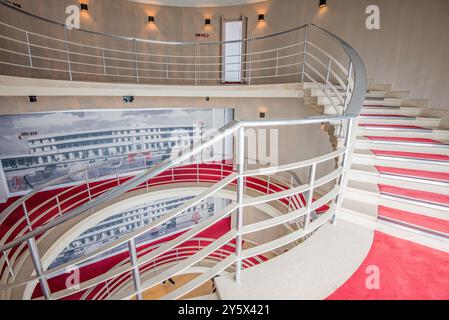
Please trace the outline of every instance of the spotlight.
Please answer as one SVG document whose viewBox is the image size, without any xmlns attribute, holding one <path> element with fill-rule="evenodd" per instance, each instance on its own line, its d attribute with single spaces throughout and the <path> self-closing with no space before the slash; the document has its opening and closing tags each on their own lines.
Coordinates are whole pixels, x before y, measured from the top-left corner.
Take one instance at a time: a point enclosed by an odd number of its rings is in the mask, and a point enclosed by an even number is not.
<svg viewBox="0 0 449 320">
<path fill-rule="evenodd" d="M 327 6 L 326 0 L 320 0 L 319 3 L 319 7 L 322 8 Z"/>
<path fill-rule="evenodd" d="M 258 21 L 261 22 L 265 20 L 264 14 L 259 14 L 258 17 Z"/>
<path fill-rule="evenodd" d="M 81 11 L 87 12 L 88 10 L 88 5 L 84 3 L 81 3 L 80 5 Z"/>
<path fill-rule="evenodd" d="M 205 25 L 211 25 L 211 19 L 205 19 Z"/>
<path fill-rule="evenodd" d="M 134 96 L 123 96 L 122 102 L 123 101 L 125 103 L 130 103 L 134 102 Z"/>
<path fill-rule="evenodd" d="M 155 17 L 153 16 L 148 16 L 148 22 L 151 23 L 155 23 Z"/>
<path fill-rule="evenodd" d="M 30 103 L 37 103 L 37 96 L 29 96 L 29 99 Z"/>
</svg>

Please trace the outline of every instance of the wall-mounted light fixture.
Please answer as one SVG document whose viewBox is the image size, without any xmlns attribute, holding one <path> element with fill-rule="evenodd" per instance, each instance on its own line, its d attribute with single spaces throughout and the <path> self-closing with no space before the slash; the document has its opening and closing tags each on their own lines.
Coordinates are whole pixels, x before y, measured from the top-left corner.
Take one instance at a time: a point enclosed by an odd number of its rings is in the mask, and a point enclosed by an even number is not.
<svg viewBox="0 0 449 320">
<path fill-rule="evenodd" d="M 205 25 L 209 26 L 210 24 L 211 26 L 211 19 L 205 19 Z"/>
<path fill-rule="evenodd" d="M 88 11 L 88 5 L 84 3 L 81 3 L 80 6 L 81 11 L 86 12 Z"/>
<path fill-rule="evenodd" d="M 155 23 L 155 17 L 153 16 L 148 16 L 148 22 L 151 23 Z"/>
<path fill-rule="evenodd" d="M 263 119 L 266 118 L 266 113 L 264 112 L 260 112 L 259 114 L 259 118 Z"/>
<path fill-rule="evenodd" d="M 123 96 L 122 101 L 125 103 L 130 103 L 134 102 L 134 96 Z"/>
<path fill-rule="evenodd" d="M 319 7 L 322 8 L 326 7 L 327 5 L 327 1 L 325 0 L 320 0 L 319 3 Z"/>
<path fill-rule="evenodd" d="M 265 18 L 264 14 L 259 14 L 258 17 L 258 21 L 261 22 L 265 20 Z"/>
</svg>

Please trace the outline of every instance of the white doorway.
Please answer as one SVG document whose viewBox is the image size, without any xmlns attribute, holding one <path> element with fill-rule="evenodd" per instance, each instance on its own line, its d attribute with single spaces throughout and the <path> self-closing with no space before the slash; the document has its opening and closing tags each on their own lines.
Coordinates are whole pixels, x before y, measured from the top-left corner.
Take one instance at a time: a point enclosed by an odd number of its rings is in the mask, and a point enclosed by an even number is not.
<svg viewBox="0 0 449 320">
<path fill-rule="evenodd" d="M 222 38 L 224 42 L 231 41 L 238 41 L 240 42 L 225 43 L 222 48 L 223 58 L 223 68 L 222 81 L 225 83 L 243 83 L 243 69 L 242 67 L 244 62 L 243 55 L 245 46 L 243 42 L 238 40 L 244 40 L 245 31 L 246 27 L 244 21 L 246 21 L 243 17 L 238 20 L 222 20 Z"/>
</svg>

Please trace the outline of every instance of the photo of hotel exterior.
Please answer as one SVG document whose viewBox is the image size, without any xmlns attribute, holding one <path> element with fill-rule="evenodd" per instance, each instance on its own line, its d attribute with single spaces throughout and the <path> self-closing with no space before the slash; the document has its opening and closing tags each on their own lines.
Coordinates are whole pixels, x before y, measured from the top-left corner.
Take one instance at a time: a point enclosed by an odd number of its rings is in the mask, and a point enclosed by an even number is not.
<svg viewBox="0 0 449 320">
<path fill-rule="evenodd" d="M 126 127 L 116 127 L 105 129 L 89 129 L 81 131 L 64 130 L 64 132 L 38 135 L 37 132 L 18 132 L 18 138 L 22 144 L 26 142 L 27 154 L 17 155 L 10 155 L 0 154 L 1 163 L 8 189 L 11 194 L 19 193 L 37 186 L 68 172 L 79 170 L 83 165 L 118 159 L 111 167 L 89 171 L 89 178 L 93 179 L 123 171 L 142 170 L 179 153 L 182 150 L 199 141 L 212 130 L 211 123 L 206 123 L 202 121 L 188 120 L 184 118 L 181 122 L 191 124 L 165 125 L 133 124 Z M 214 112 L 214 118 L 218 113 L 221 118 L 216 118 L 212 121 L 229 121 L 233 115 L 224 108 L 224 113 Z M 68 182 L 86 178 L 79 174 L 71 177 Z M 107 113 L 98 113 L 98 118 L 107 117 Z M 214 151 L 208 150 L 208 156 L 213 156 Z M 176 111 L 172 111 L 172 115 L 175 123 Z M 32 126 L 32 120 L 28 120 L 30 127 Z M 216 153 L 222 154 L 224 150 L 220 150 Z M 151 110 L 146 112 L 151 114 Z"/>
</svg>

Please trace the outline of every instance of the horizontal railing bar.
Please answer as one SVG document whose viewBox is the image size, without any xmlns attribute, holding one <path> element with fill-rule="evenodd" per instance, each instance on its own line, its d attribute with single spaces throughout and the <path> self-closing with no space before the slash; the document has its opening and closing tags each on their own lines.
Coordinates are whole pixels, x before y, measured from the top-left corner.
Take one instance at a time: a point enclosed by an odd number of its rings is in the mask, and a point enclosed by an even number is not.
<svg viewBox="0 0 449 320">
<path fill-rule="evenodd" d="M 324 162 L 337 157 L 345 153 L 345 149 L 342 148 L 327 154 L 314 158 L 294 163 L 277 166 L 258 169 L 248 170 L 244 172 L 243 176 L 248 177 L 253 176 L 264 175 L 268 175 L 284 171 L 297 169 L 309 166 L 315 163 L 317 164 L 323 162 Z"/>
<path fill-rule="evenodd" d="M 234 253 L 222 261 L 217 264 L 201 275 L 195 278 L 195 279 L 159 299 L 164 300 L 174 300 L 182 297 L 215 276 L 223 271 L 235 262 L 237 258 Z"/>
<path fill-rule="evenodd" d="M 223 246 L 236 237 L 237 233 L 236 229 L 233 229 L 224 235 L 211 244 L 205 247 L 205 248 L 174 267 L 164 271 L 156 276 L 146 281 L 142 282 L 142 288 L 140 293 L 169 278 L 187 269 L 192 265 L 203 259 Z M 108 297 L 108 300 L 122 300 L 131 299 L 135 294 L 140 292 L 135 292 L 131 294 L 125 294 L 123 293 Z"/>
<path fill-rule="evenodd" d="M 308 191 L 312 188 L 318 187 L 335 179 L 341 175 L 343 171 L 343 167 L 339 167 L 339 168 L 324 176 L 316 180 L 313 187 L 308 184 L 306 184 L 293 188 L 283 191 L 275 193 L 248 199 L 244 202 L 243 206 L 253 206 L 259 204 L 277 200 L 281 199 Z"/>
<path fill-rule="evenodd" d="M 305 206 L 299 209 L 283 215 L 268 219 L 255 223 L 243 226 L 242 230 L 242 234 L 247 234 L 256 232 L 278 226 L 299 218 L 305 216 L 309 212 Z M 339 188 L 335 187 L 329 192 L 325 195 L 317 200 L 313 202 L 310 208 L 310 212 L 311 212 L 321 207 L 333 199 L 337 196 L 339 192 Z"/>
<path fill-rule="evenodd" d="M 309 224 L 307 228 L 298 230 L 287 235 L 272 241 L 265 243 L 253 248 L 243 250 L 241 258 L 244 259 L 252 258 L 253 257 L 281 247 L 293 242 L 313 232 L 321 226 L 330 220 L 331 217 L 335 214 L 336 210 L 336 206 L 334 204 L 327 212 L 320 215 L 319 217 Z"/>
<path fill-rule="evenodd" d="M 163 244 L 157 249 L 138 258 L 137 266 L 140 267 L 164 254 L 164 253 L 185 242 L 192 238 L 197 234 L 221 220 L 232 212 L 236 207 L 235 203 L 233 203 L 215 215 L 199 224 L 180 236 L 168 242 Z M 116 277 L 131 270 L 134 267 L 128 263 L 123 266 L 112 269 L 95 278 L 94 278 L 77 285 L 80 287 L 75 291 L 78 292 L 84 290 Z M 53 294 L 52 297 L 58 299 L 71 295 L 75 293 L 74 289 L 68 288 L 67 289 Z"/>
</svg>

